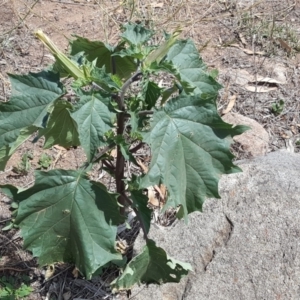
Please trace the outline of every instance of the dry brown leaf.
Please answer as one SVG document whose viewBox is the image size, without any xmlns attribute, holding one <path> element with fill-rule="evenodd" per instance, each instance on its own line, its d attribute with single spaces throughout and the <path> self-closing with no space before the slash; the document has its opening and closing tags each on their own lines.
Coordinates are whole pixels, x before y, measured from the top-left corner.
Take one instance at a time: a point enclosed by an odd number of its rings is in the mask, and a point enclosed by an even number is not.
<svg viewBox="0 0 300 300">
<path fill-rule="evenodd" d="M 75 279 L 77 279 L 79 275 L 79 272 L 77 268 L 75 267 L 72 272 L 73 275 Z"/>
<path fill-rule="evenodd" d="M 159 188 L 156 184 L 154 187 L 157 192 L 159 193 L 161 200 L 164 200 L 165 196 L 163 192 L 161 191 L 160 186 Z"/>
<path fill-rule="evenodd" d="M 247 44 L 247 43 L 243 35 L 239 33 L 238 34 L 239 38 L 243 45 L 246 46 Z"/>
<path fill-rule="evenodd" d="M 244 87 L 246 88 L 245 89 L 251 92 L 265 93 L 268 92 L 272 91 L 277 90 L 277 87 L 260 86 L 256 86 L 248 85 Z"/>
<path fill-rule="evenodd" d="M 117 149 L 115 148 L 111 150 L 110 155 L 115 158 L 117 157 Z"/>
<path fill-rule="evenodd" d="M 116 241 L 116 250 L 123 255 L 126 254 L 126 253 L 128 249 L 128 245 L 126 241 L 127 240 L 120 240 Z"/>
<path fill-rule="evenodd" d="M 54 264 L 50 264 L 49 266 L 48 264 L 45 274 L 45 280 L 47 280 L 51 278 L 54 274 L 55 272 L 55 268 Z"/>
<path fill-rule="evenodd" d="M 261 51 L 252 51 L 252 50 L 240 47 L 238 44 L 232 44 L 229 46 L 237 48 L 243 51 L 244 52 L 249 55 L 265 55 L 265 53 Z"/>
<path fill-rule="evenodd" d="M 160 203 L 160 202 L 156 197 L 155 192 L 153 188 L 154 187 L 149 187 L 148 190 L 148 203 L 149 203 L 154 206 L 157 207 L 159 207 Z"/>
<path fill-rule="evenodd" d="M 144 164 L 138 159 L 136 159 L 136 161 L 138 164 L 142 169 L 144 173 L 147 173 L 148 171 L 148 167 Z"/>
<path fill-rule="evenodd" d="M 294 135 L 298 134 L 298 130 L 293 124 L 291 127 L 291 132 L 292 130 L 293 134 L 296 134 Z"/>
<path fill-rule="evenodd" d="M 161 192 L 164 196 L 163 200 L 164 199 L 168 198 L 167 197 L 167 189 L 165 185 L 164 184 L 160 184 L 160 190 Z"/>
<path fill-rule="evenodd" d="M 285 133 L 281 133 L 281 137 L 285 139 L 289 139 L 291 137 Z"/>
<path fill-rule="evenodd" d="M 278 84 L 286 84 L 285 82 L 281 81 L 268 77 L 261 76 L 257 76 L 257 78 L 252 78 L 251 82 L 256 82 L 254 81 L 263 83 Z"/>
<path fill-rule="evenodd" d="M 291 53 L 292 49 L 285 41 L 280 38 L 277 39 L 283 49 L 285 49 L 288 54 Z"/>
<path fill-rule="evenodd" d="M 67 300 L 71 299 L 72 294 L 71 291 L 68 291 L 64 293 L 63 296 L 63 300 Z"/>
<path fill-rule="evenodd" d="M 226 114 L 231 111 L 232 107 L 233 108 L 237 98 L 237 94 L 235 94 L 229 97 L 229 102 L 226 109 L 225 108 L 222 112 L 223 115 Z"/>
<path fill-rule="evenodd" d="M 58 145 L 55 145 L 52 147 L 60 151 L 64 151 L 63 152 L 67 151 L 67 149 L 63 147 Z"/>
</svg>

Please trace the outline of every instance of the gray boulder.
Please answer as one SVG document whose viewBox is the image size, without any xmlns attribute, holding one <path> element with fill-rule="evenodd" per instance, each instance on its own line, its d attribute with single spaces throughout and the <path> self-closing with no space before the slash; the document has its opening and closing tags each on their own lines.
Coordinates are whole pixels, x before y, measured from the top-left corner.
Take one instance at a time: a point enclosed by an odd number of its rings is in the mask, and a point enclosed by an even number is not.
<svg viewBox="0 0 300 300">
<path fill-rule="evenodd" d="M 155 285 L 135 287 L 132 291 L 132 297 L 136 300 L 166 300 L 185 299 L 189 300 L 216 299 L 266 299 L 300 299 L 300 155 L 286 152 L 277 152 L 251 160 L 237 162 L 244 172 L 222 177 L 220 184 L 220 194 L 222 199 L 215 199 L 207 200 L 202 213 L 191 214 L 187 226 L 180 220 L 171 227 L 163 229 L 153 225 L 149 235 L 172 257 L 192 264 L 194 270 L 178 284 L 166 284 L 160 287 Z M 139 251 L 144 244 L 141 234 L 137 240 L 134 251 Z"/>
</svg>

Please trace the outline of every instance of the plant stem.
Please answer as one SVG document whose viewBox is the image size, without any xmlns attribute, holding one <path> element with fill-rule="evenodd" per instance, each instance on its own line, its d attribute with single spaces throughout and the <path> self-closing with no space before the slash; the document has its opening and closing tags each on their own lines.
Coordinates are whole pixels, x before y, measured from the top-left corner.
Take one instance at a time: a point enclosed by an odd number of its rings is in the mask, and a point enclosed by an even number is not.
<svg viewBox="0 0 300 300">
<path fill-rule="evenodd" d="M 125 94 L 131 83 L 138 80 L 139 76 L 143 74 L 142 73 L 140 70 L 137 70 L 124 84 L 120 92 L 119 102 L 118 100 L 119 108 L 120 110 L 124 110 L 124 102 Z"/>
<path fill-rule="evenodd" d="M 115 175 L 117 192 L 120 196 L 119 195 L 118 201 L 122 206 L 120 210 L 121 215 L 125 215 L 125 201 L 124 197 L 125 193 L 124 174 L 125 159 L 121 152 L 121 149 L 119 145 L 117 147 L 117 153 L 116 164 Z M 117 135 L 123 135 L 124 129 L 124 113 L 120 113 L 118 114 L 117 123 Z"/>
<path fill-rule="evenodd" d="M 144 110 L 146 111 L 142 111 L 138 112 L 138 115 L 146 115 L 155 113 L 151 110 Z"/>
<path fill-rule="evenodd" d="M 132 200 L 129 199 L 125 193 L 124 197 L 125 201 L 130 205 L 131 205 L 132 209 L 133 209 L 139 221 L 139 222 L 144 234 L 144 237 L 146 241 L 149 240 L 146 229 L 143 222 L 139 212 L 136 208 L 132 206 L 133 203 Z"/>
<path fill-rule="evenodd" d="M 117 192 L 120 196 L 118 197 L 118 201 L 122 206 L 120 210 L 121 215 L 125 215 L 125 203 L 126 201 L 124 177 L 125 159 L 121 152 L 120 146 L 118 144 L 117 149 L 117 153 L 116 164 L 115 175 Z M 138 69 L 124 84 L 121 89 L 120 95 L 117 99 L 118 107 L 121 112 L 117 114 L 117 135 L 123 136 L 124 132 L 125 124 L 125 105 L 124 100 L 126 92 L 132 82 L 136 81 L 142 73 Z"/>
</svg>

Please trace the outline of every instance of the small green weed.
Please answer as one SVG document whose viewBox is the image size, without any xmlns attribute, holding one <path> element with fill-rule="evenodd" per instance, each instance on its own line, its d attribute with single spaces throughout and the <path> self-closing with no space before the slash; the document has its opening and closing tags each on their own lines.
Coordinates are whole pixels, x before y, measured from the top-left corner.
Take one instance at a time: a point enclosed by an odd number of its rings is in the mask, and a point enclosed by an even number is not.
<svg viewBox="0 0 300 300">
<path fill-rule="evenodd" d="M 22 157 L 21 162 L 17 165 L 19 166 L 13 167 L 13 171 L 18 174 L 23 175 L 29 174 L 28 173 L 31 167 L 30 159 L 31 161 L 33 158 L 33 154 L 29 152 L 30 153 L 25 153 Z"/>
<path fill-rule="evenodd" d="M 24 299 L 28 296 L 30 295 L 33 290 L 29 285 L 29 277 L 25 275 L 24 275 L 18 280 L 11 276 L 2 276 L 0 279 L 0 299 L 5 300 L 11 300 Z M 20 284 L 17 282 L 19 281 L 23 282 Z"/>
<path fill-rule="evenodd" d="M 278 102 L 276 102 L 272 104 L 272 106 L 271 110 L 273 114 L 277 116 L 281 114 L 284 108 L 284 102 L 282 99 Z"/>
<path fill-rule="evenodd" d="M 19 228 L 19 226 L 14 223 L 16 215 L 17 215 L 18 208 L 19 204 L 17 202 L 13 201 L 10 205 L 11 214 L 12 218 L 8 221 L 7 221 L 5 225 L 2 229 L 2 231 L 6 231 L 10 230 L 14 228 Z"/>
<path fill-rule="evenodd" d="M 51 156 L 47 155 L 48 154 L 43 153 L 40 158 L 38 162 L 40 168 L 45 169 L 49 168 L 51 166 L 52 160 Z"/>
</svg>

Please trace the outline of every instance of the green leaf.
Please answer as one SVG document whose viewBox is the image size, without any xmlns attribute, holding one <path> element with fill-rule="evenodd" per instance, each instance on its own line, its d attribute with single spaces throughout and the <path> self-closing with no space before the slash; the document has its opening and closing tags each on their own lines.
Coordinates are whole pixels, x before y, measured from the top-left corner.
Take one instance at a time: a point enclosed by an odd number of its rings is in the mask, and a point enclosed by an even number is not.
<svg viewBox="0 0 300 300">
<path fill-rule="evenodd" d="M 106 132 L 112 129 L 116 114 L 112 110 L 110 104 L 111 96 L 99 91 L 77 91 L 78 95 L 80 96 L 80 100 L 71 115 L 77 124 L 77 128 L 79 135 L 80 142 L 86 154 L 89 161 L 91 161 L 97 151 L 98 147 L 108 144 L 107 143 L 104 136 Z"/>
<path fill-rule="evenodd" d="M 40 167 L 46 169 L 50 167 L 52 162 L 52 160 L 51 156 L 50 156 L 45 153 L 43 153 L 40 158 L 38 162 L 38 163 Z"/>
<path fill-rule="evenodd" d="M 17 194 L 13 188 L 12 192 L 15 196 L 14 200 L 19 202 L 18 214 L 15 223 L 20 225 L 22 235 L 24 239 L 24 247 L 32 251 L 34 256 L 39 257 L 39 263 L 43 265 L 61 261 L 74 262 L 79 270 L 89 279 L 96 270 L 110 261 L 123 259 L 115 249 L 115 241 L 118 224 L 123 222 L 124 218 L 120 216 L 116 195 L 108 193 L 105 187 L 101 183 L 90 181 L 86 175 L 78 171 L 52 170 L 48 172 L 36 171 L 36 180 L 34 186 Z"/>
<path fill-rule="evenodd" d="M 172 94 L 178 91 L 178 88 L 176 84 L 173 84 L 173 86 L 169 88 L 164 90 L 162 93 L 161 106 L 165 104 L 166 101 L 170 98 Z"/>
<path fill-rule="evenodd" d="M 135 191 L 131 191 L 131 197 L 130 197 L 133 202 L 134 207 L 138 210 L 138 212 L 140 215 L 141 220 L 143 223 L 147 233 L 149 232 L 151 219 L 151 214 L 152 212 L 148 206 L 148 198 L 141 192 L 143 191 L 139 191 L 133 190 Z"/>
<path fill-rule="evenodd" d="M 145 107 L 148 109 L 152 109 L 155 105 L 158 99 L 161 95 L 161 88 L 154 82 L 150 81 L 147 79 L 146 79 L 143 85 L 143 87 L 141 93 L 141 98 L 144 99 L 145 102 L 147 106 Z"/>
<path fill-rule="evenodd" d="M 1 148 L 0 151 L 0 170 L 4 170 L 7 162 L 13 154 L 18 148 L 23 143 L 30 138 L 30 137 L 38 128 L 34 126 L 31 126 L 21 129 L 18 137 L 16 141 L 10 144 L 10 146 L 7 145 Z"/>
<path fill-rule="evenodd" d="M 166 65 L 166 69 L 170 68 L 170 73 L 173 73 L 180 82 L 187 93 L 191 92 L 191 89 L 193 89 L 194 94 L 199 94 L 203 93 L 215 96 L 217 95 L 218 91 L 222 86 L 214 80 L 215 79 L 206 72 L 206 67 L 199 55 L 198 51 L 194 44 L 192 40 L 182 40 L 176 42 L 169 50 L 165 59 Z M 174 69 L 171 69 L 168 63 L 172 63 Z M 162 65 L 165 63 L 163 61 Z"/>
<path fill-rule="evenodd" d="M 76 35 L 76 40 L 70 42 L 71 48 L 71 55 L 74 55 L 80 52 L 84 51 L 87 58 L 91 62 L 97 59 L 96 66 L 100 68 L 104 66 L 107 73 L 117 74 L 121 78 L 128 78 L 136 69 L 136 65 L 133 58 L 129 57 L 112 56 L 113 54 L 122 50 L 124 46 L 120 45 L 115 48 L 98 41 L 91 41 L 85 38 L 80 37 Z"/>
<path fill-rule="evenodd" d="M 159 47 L 151 52 L 147 57 L 144 62 L 144 66 L 147 70 L 152 63 L 156 63 L 159 64 L 164 58 L 177 40 L 181 32 L 181 28 L 180 30 L 179 28 L 175 30 L 175 32 L 170 35 L 166 35 L 166 41 L 162 43 Z"/>
<path fill-rule="evenodd" d="M 154 240 L 148 240 L 146 245 L 140 254 L 133 258 L 131 262 L 129 263 L 120 277 L 113 281 L 111 285 L 113 289 L 120 290 L 129 290 L 135 283 L 160 284 L 168 282 L 179 282 L 183 276 L 187 275 L 188 271 L 192 270 L 191 265 L 187 263 L 183 263 L 168 257 L 165 251 L 161 248 L 156 246 Z"/>
<path fill-rule="evenodd" d="M 206 197 L 219 197 L 218 190 L 218 182 L 221 175 L 233 173 L 237 170 L 232 161 L 233 155 L 230 153 L 229 148 L 231 139 L 229 137 L 240 134 L 246 130 L 247 126 L 233 126 L 222 121 L 217 112 L 216 106 L 211 98 L 203 94 L 194 96 L 181 95 L 178 97 L 168 101 L 164 107 L 154 113 L 153 120 L 151 126 L 152 130 L 148 134 L 146 142 L 151 145 L 152 153 L 152 159 L 148 173 L 141 180 L 141 184 L 140 188 L 145 188 L 153 185 L 162 183 L 166 185 L 170 194 L 166 207 L 182 205 L 185 215 L 194 211 L 201 211 L 203 203 Z"/>
<path fill-rule="evenodd" d="M 72 104 L 65 100 L 57 99 L 51 106 L 50 115 L 47 122 L 46 128 L 40 129 L 39 136 L 45 136 L 44 148 L 49 148 L 56 144 L 61 146 L 67 148 L 80 145 L 77 129 L 77 124 L 71 116 L 70 111 L 73 107 Z"/>
<path fill-rule="evenodd" d="M 149 40 L 153 35 L 153 31 L 146 29 L 143 25 L 139 24 L 133 24 L 129 23 L 124 25 L 123 26 L 124 31 L 121 36 L 124 40 L 126 40 L 130 45 L 140 46 Z"/>
<path fill-rule="evenodd" d="M 63 95 L 63 88 L 59 80 L 59 75 L 52 72 L 43 71 L 39 73 L 30 73 L 27 75 L 9 75 L 12 86 L 12 94 L 10 102 L 0 103 L 0 147 L 6 146 L 13 142 L 18 138 L 21 129 L 30 126 L 42 127 L 43 120 L 47 114 L 47 108 L 49 104 Z"/>
<path fill-rule="evenodd" d="M 0 171 L 4 171 L 5 169 L 6 164 L 10 157 L 9 153 L 10 151 L 10 147 L 7 145 L 6 145 L 0 148 Z"/>
<path fill-rule="evenodd" d="M 111 89 L 119 90 L 119 85 L 116 81 L 115 83 L 114 77 L 110 74 L 107 73 L 105 69 L 105 66 L 101 67 L 103 68 L 98 68 L 96 67 L 91 70 L 91 80 L 97 84 L 105 90 L 109 92 L 111 91 Z"/>
</svg>

